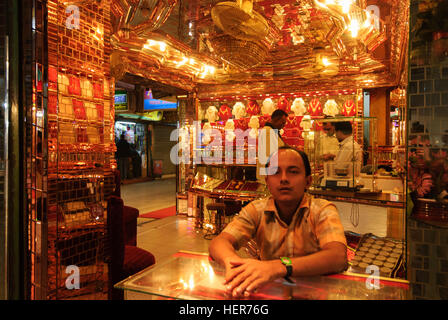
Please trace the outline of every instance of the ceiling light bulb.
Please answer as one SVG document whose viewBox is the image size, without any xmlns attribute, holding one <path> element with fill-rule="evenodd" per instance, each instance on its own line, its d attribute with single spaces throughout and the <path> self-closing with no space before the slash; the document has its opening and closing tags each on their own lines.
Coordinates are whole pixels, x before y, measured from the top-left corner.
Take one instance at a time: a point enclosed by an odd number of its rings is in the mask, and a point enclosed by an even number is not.
<svg viewBox="0 0 448 320">
<path fill-rule="evenodd" d="M 189 62 L 192 66 L 195 62 L 196 61 L 192 58 L 191 59 L 190 57 Z"/>
<path fill-rule="evenodd" d="M 209 74 L 214 74 L 215 72 L 215 68 L 212 66 L 206 66 L 206 70 L 209 72 L 211 73 Z"/>
<path fill-rule="evenodd" d="M 331 61 L 330 63 L 329 60 L 325 57 L 323 57 L 322 60 L 322 64 L 325 66 L 327 66 L 331 65 Z"/>
<path fill-rule="evenodd" d="M 340 0 L 338 4 L 342 6 L 342 9 L 343 13 L 347 14 L 349 12 L 351 4 L 352 4 L 352 0 Z"/>
<path fill-rule="evenodd" d="M 159 46 L 161 51 L 164 52 L 166 49 L 166 44 L 163 42 L 159 42 Z"/>
<path fill-rule="evenodd" d="M 316 0 L 315 3 L 319 6 L 325 8 L 327 8 L 326 4 L 322 2 L 321 2 L 318 0 Z M 325 0 L 321 0 L 323 1 Z"/>
<path fill-rule="evenodd" d="M 188 60 L 188 58 L 184 57 L 183 57 L 182 61 L 178 62 L 177 65 L 178 67 L 184 65 Z"/>
</svg>

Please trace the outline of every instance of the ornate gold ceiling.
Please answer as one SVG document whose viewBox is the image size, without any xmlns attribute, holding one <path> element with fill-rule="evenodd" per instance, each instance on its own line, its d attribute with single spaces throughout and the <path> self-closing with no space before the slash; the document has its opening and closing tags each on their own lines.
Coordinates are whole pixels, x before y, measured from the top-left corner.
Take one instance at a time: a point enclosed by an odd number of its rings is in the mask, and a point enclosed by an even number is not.
<svg viewBox="0 0 448 320">
<path fill-rule="evenodd" d="M 115 0 L 113 45 L 120 59 L 114 59 L 127 71 L 190 90 L 196 88 L 200 97 L 210 97 L 224 95 L 277 93 L 307 90 L 380 87 L 397 85 L 403 70 L 407 47 L 409 0 L 359 0 L 353 3 L 348 11 L 344 12 L 342 4 L 351 0 L 254 0 L 224 1 L 203 0 L 175 1 L 145 1 L 145 10 L 138 8 L 138 0 Z M 227 20 L 223 14 L 218 24 L 212 15 L 212 9 L 220 6 L 233 7 L 238 5 L 247 12 L 232 11 Z M 247 19 L 247 14 L 258 19 L 255 23 L 243 21 L 239 27 L 235 20 Z M 353 36 L 351 27 L 354 20 L 360 25 Z M 176 21 L 178 33 L 167 34 L 164 30 L 174 30 Z M 252 12 L 242 5 L 253 5 Z M 229 30 L 222 30 L 222 25 L 227 23 Z M 256 28 L 270 28 L 267 33 Z M 126 2 L 131 9 L 127 11 L 123 6 Z M 171 25 L 162 24 L 167 18 Z M 151 16 L 154 22 L 148 21 Z"/>
</svg>

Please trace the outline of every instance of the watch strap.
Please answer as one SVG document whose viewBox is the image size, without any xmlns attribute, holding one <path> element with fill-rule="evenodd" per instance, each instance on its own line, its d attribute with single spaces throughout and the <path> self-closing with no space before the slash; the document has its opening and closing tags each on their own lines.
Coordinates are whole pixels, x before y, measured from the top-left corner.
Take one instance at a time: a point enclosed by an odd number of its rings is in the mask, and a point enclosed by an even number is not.
<svg viewBox="0 0 448 320">
<path fill-rule="evenodd" d="M 292 274 L 292 263 L 289 257 L 281 257 L 280 259 L 283 265 L 285 265 L 287 272 L 285 276 L 285 278 L 289 278 Z"/>
</svg>

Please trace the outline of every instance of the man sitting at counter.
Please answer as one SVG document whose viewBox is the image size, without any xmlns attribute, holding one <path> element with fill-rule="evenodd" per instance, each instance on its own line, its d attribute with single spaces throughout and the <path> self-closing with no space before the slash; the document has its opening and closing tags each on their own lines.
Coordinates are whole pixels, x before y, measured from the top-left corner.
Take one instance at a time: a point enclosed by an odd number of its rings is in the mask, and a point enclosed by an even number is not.
<svg viewBox="0 0 448 320">
<path fill-rule="evenodd" d="M 209 251 L 212 258 L 225 267 L 225 283 L 228 293 L 235 297 L 248 296 L 262 285 L 277 278 L 320 275 L 341 272 L 347 268 L 346 240 L 337 209 L 331 202 L 323 199 L 315 199 L 306 192 L 312 181 L 310 164 L 306 153 L 285 145 L 272 155 L 270 161 L 277 160 L 277 168 L 266 175 L 266 183 L 271 193 L 270 197 L 253 201 L 246 206 L 242 210 L 210 244 Z M 250 258 L 241 258 L 237 253 L 240 247 L 251 240 L 256 241 L 260 254 L 260 259 Z"/>
</svg>

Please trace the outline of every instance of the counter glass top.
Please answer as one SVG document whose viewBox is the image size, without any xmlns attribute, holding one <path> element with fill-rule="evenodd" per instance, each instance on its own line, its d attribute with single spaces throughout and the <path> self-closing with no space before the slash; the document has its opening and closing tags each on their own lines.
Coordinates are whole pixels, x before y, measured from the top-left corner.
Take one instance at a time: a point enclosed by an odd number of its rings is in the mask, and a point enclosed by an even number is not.
<svg viewBox="0 0 448 320">
<path fill-rule="evenodd" d="M 224 275 L 223 268 L 209 259 L 208 255 L 184 253 L 178 253 L 164 263 L 154 265 L 118 283 L 115 287 L 124 290 L 129 290 L 170 299 L 203 300 L 228 300 L 232 298 L 226 295 L 223 283 Z M 367 276 L 345 273 L 326 276 L 292 278 L 293 284 L 282 279 L 268 283 L 247 299 L 252 300 L 283 300 L 300 299 L 323 300 L 402 300 L 408 298 L 408 283 L 405 281 L 386 278 L 378 278 L 376 282 Z"/>
</svg>

